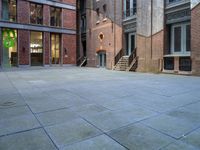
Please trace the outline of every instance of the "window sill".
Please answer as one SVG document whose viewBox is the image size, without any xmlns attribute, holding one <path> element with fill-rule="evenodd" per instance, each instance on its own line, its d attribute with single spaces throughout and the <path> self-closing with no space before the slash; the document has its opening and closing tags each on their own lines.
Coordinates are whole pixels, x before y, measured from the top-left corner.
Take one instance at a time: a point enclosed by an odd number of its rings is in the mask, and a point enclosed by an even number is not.
<svg viewBox="0 0 200 150">
<path fill-rule="evenodd" d="M 104 17 L 103 22 L 106 22 L 107 20 L 107 18 L 105 18 Z"/>
<path fill-rule="evenodd" d="M 101 21 L 98 21 L 97 20 L 96 25 L 101 23 L 99 22 Z"/>
<path fill-rule="evenodd" d="M 176 54 L 169 54 L 163 56 L 165 57 L 190 57 L 191 55 L 191 53 L 178 53 Z"/>
<path fill-rule="evenodd" d="M 163 69 L 162 73 L 163 71 L 163 73 L 172 74 L 186 75 L 191 75 L 192 73 L 192 71 L 187 71 L 173 70 L 169 70 Z"/>
</svg>

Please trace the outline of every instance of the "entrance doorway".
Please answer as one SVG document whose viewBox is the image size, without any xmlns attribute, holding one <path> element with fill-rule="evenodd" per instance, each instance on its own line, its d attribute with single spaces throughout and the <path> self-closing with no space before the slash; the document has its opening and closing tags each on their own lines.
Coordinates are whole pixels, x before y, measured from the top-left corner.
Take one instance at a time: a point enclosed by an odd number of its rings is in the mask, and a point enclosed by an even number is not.
<svg viewBox="0 0 200 150">
<path fill-rule="evenodd" d="M 99 58 L 99 67 L 105 68 L 106 66 L 106 53 L 104 52 L 100 52 L 98 56 Z"/>
<path fill-rule="evenodd" d="M 129 33 L 128 35 L 128 39 L 127 48 L 126 55 L 129 55 L 127 56 L 131 55 L 131 53 L 135 50 L 136 46 L 136 41 L 135 43 L 136 38 L 135 37 L 135 33 Z"/>
<path fill-rule="evenodd" d="M 51 64 L 54 65 L 59 65 L 60 63 L 60 57 L 61 45 L 60 34 L 51 34 Z"/>
<path fill-rule="evenodd" d="M 30 43 L 30 50 L 31 54 L 30 52 L 31 62 L 31 66 L 42 66 L 43 64 L 43 33 L 41 32 L 32 32 L 31 30 L 30 36 L 31 34 Z"/>
<path fill-rule="evenodd" d="M 2 31 L 3 36 L 2 45 L 3 45 L 3 49 L 2 66 L 6 68 L 15 67 L 19 66 L 18 65 L 18 61 L 17 44 L 17 30 L 9 29 L 5 29 L 5 27 Z"/>
</svg>

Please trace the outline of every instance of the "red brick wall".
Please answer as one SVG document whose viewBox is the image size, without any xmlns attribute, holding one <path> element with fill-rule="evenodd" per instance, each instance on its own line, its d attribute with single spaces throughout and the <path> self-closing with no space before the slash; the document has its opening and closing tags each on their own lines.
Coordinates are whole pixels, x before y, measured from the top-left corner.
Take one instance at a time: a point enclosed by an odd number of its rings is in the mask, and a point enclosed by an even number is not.
<svg viewBox="0 0 200 150">
<path fill-rule="evenodd" d="M 139 57 L 138 66 L 137 71 L 144 72 L 160 72 L 162 68 L 162 63 L 164 48 L 164 33 L 165 32 L 161 31 L 152 36 L 152 53 L 151 50 L 151 37 L 146 37 L 139 35 L 137 35 L 137 54 Z"/>
<path fill-rule="evenodd" d="M 50 45 L 50 33 L 48 32 L 44 32 L 44 64 L 47 65 L 48 65 L 50 60 L 49 61 L 50 57 L 51 48 Z"/>
<path fill-rule="evenodd" d="M 30 44 L 29 46 L 30 40 L 30 32 L 26 30 L 18 30 L 18 46 L 19 50 L 18 48 L 19 54 L 19 65 L 29 65 L 29 58 Z"/>
<path fill-rule="evenodd" d="M 50 6 L 46 5 L 43 5 L 43 23 L 44 25 L 49 26 L 50 24 Z"/>
<path fill-rule="evenodd" d="M 62 34 L 63 46 L 63 64 L 76 64 L 76 35 L 72 35 Z M 65 53 L 65 52 L 65 47 L 67 51 L 67 53 Z"/>
<path fill-rule="evenodd" d="M 69 9 L 64 9 L 62 10 L 63 16 L 63 21 L 62 19 L 63 23 L 63 26 L 64 28 L 73 29 L 75 30 L 76 28 L 76 11 L 68 10 Z"/>
<path fill-rule="evenodd" d="M 18 0 L 17 5 L 18 5 L 17 8 L 18 8 L 17 11 L 17 17 L 18 23 L 29 23 L 30 21 L 30 14 L 29 16 L 30 8 L 30 3 L 26 1 L 22 0 Z"/>
<path fill-rule="evenodd" d="M 196 74 L 200 75 L 200 18 L 199 20 L 200 16 L 200 4 L 199 4 L 192 10 L 191 17 L 191 46 L 192 52 L 191 50 L 192 54 L 192 71 L 195 75 Z"/>
</svg>

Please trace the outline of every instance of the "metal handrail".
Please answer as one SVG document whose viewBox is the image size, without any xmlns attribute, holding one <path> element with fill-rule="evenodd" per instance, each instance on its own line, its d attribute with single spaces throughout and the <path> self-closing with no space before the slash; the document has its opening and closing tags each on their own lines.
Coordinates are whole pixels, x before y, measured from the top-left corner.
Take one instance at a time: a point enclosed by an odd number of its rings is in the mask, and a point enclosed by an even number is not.
<svg viewBox="0 0 200 150">
<path fill-rule="evenodd" d="M 124 50 L 122 48 L 115 57 L 115 66 L 123 55 L 124 57 Z"/>
<path fill-rule="evenodd" d="M 136 56 L 136 47 L 131 54 L 128 59 L 128 65 L 130 66 L 132 62 Z"/>
</svg>

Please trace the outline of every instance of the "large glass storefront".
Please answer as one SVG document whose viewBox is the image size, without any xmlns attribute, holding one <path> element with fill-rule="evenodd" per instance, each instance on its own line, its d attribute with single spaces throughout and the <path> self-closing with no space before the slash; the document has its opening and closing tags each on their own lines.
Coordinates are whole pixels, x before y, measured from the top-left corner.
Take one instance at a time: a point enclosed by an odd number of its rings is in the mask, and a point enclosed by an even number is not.
<svg viewBox="0 0 200 150">
<path fill-rule="evenodd" d="M 17 30 L 11 29 L 5 29 L 5 27 L 2 31 L 3 38 L 2 42 L 3 48 L 3 57 L 2 55 L 3 64 L 2 62 L 3 67 L 13 67 L 18 65 L 18 61 L 17 46 Z"/>
<path fill-rule="evenodd" d="M 60 53 L 61 45 L 60 38 L 60 34 L 51 34 L 51 63 L 52 65 L 59 64 L 60 64 Z"/>
<path fill-rule="evenodd" d="M 43 64 L 43 36 L 42 32 L 31 32 L 30 44 L 31 60 L 31 66 L 42 66 Z"/>
</svg>

